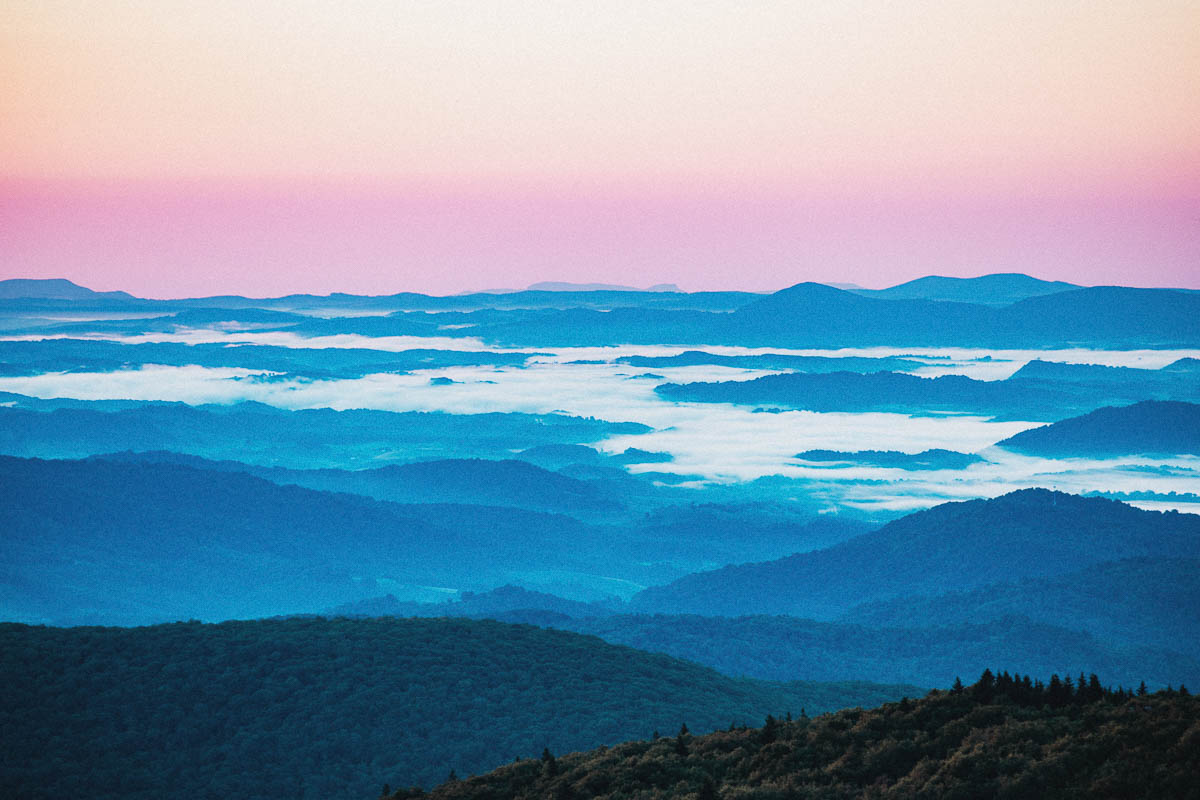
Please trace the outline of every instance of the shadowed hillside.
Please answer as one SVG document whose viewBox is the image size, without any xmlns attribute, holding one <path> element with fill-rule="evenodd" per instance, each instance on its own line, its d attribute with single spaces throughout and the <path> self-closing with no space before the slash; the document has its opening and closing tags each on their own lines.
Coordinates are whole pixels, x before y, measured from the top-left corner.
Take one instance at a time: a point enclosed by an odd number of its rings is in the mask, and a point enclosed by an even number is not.
<svg viewBox="0 0 1200 800">
<path fill-rule="evenodd" d="M 1048 457 L 1108 457 L 1132 454 L 1200 454 L 1200 405 L 1188 402 L 1144 401 L 1125 407 L 1104 407 L 1081 416 L 1059 421 L 1050 425 L 1021 432 L 998 443 L 1002 447 L 1023 453 Z"/>
<path fill-rule="evenodd" d="M 770 683 L 732 679 L 688 662 L 607 644 L 593 637 L 487 621 L 290 619 L 208 625 L 185 623 L 144 628 L 40 628 L 0 623 L 0 724 L 6 745 L 0 751 L 0 796 L 27 798 L 134 798 L 195 797 L 329 799 L 374 797 L 383 783 L 433 785 L 455 769 L 465 776 L 549 748 L 565 752 L 649 735 L 654 729 L 673 730 L 684 720 L 698 732 L 800 710 L 879 704 L 919 690 L 861 684 Z"/>
<path fill-rule="evenodd" d="M 995 499 L 950 503 L 903 517 L 876 530 L 826 549 L 764 563 L 735 565 L 683 578 L 666 586 L 652 587 L 634 596 L 633 606 L 640 611 L 729 615 L 780 614 L 830 619 L 865 601 L 969 589 L 1017 579 L 1062 574 L 1104 561 L 1143 556 L 1200 557 L 1200 515 L 1145 511 L 1112 501 L 1033 489 L 1014 492 Z"/>
<path fill-rule="evenodd" d="M 430 793 L 401 790 L 390 796 L 395 800 L 418 797 L 440 800 L 642 799 L 743 800 L 906 798 L 1121 798 L 1153 800 L 1197 797 L 1195 775 L 1200 773 L 1200 701 L 1180 690 L 1146 695 L 1104 690 L 1095 674 L 1076 683 L 1053 676 L 1047 685 L 987 671 L 977 684 L 868 710 L 854 709 L 814 718 L 767 718 L 762 728 L 738 728 L 697 737 L 682 729 L 677 735 L 581 753 L 523 760 L 478 777 L 446 782 Z"/>
</svg>

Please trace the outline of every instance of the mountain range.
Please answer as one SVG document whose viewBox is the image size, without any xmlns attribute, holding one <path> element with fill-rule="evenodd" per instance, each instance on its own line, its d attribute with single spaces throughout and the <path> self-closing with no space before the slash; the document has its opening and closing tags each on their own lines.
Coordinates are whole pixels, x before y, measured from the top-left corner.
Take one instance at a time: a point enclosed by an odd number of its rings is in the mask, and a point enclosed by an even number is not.
<svg viewBox="0 0 1200 800">
<path fill-rule="evenodd" d="M 377 298 L 295 296 L 267 301 L 238 298 L 198 298 L 185 301 L 140 301 L 94 297 L 85 302 L 94 307 L 164 311 L 240 309 L 283 310 L 337 308 L 392 310 L 388 316 L 330 320 L 292 315 L 260 324 L 311 336 L 333 332 L 369 335 L 471 335 L 493 343 L 541 346 L 595 345 L 616 342 L 698 344 L 717 342 L 752 346 L 831 347 L 886 345 L 1029 347 L 1183 347 L 1200 345 L 1200 293 L 1182 290 L 1117 287 L 1070 288 L 1043 295 L 1044 285 L 1015 290 L 1012 283 L 1029 284 L 1025 277 L 987 276 L 956 286 L 951 295 L 986 299 L 991 304 L 931 298 L 946 296 L 945 287 L 935 280 L 930 290 L 902 290 L 905 299 L 885 299 L 814 283 L 801 283 L 766 296 L 742 293 L 610 292 L 535 292 L 430 298 L 422 295 L 395 295 Z M 64 300 L 29 298 L 29 286 L 8 290 L 25 295 L 6 301 L 8 314 L 31 314 L 40 309 L 62 307 Z M 110 320 L 110 330 L 154 329 L 166 321 Z M 29 319 L 29 330 L 72 330 L 78 323 Z"/>
</svg>

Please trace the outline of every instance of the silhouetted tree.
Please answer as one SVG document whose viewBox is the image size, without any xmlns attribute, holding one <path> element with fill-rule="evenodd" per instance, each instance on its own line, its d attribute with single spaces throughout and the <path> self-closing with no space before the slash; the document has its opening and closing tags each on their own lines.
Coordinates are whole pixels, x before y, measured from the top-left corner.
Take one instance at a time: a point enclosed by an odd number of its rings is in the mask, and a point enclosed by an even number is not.
<svg viewBox="0 0 1200 800">
<path fill-rule="evenodd" d="M 995 679 L 993 674 L 990 669 L 985 669 L 977 682 L 972 688 L 972 694 L 975 699 L 982 703 L 990 703 L 994 697 L 995 689 Z"/>
<path fill-rule="evenodd" d="M 681 727 L 674 744 L 674 750 L 677 755 L 684 756 L 688 755 L 688 749 L 686 739 L 690 735 L 685 722 Z"/>
<path fill-rule="evenodd" d="M 768 744 L 776 740 L 778 733 L 778 724 L 776 720 L 772 715 L 768 714 L 763 727 L 760 733 L 760 740 L 762 744 Z"/>
</svg>

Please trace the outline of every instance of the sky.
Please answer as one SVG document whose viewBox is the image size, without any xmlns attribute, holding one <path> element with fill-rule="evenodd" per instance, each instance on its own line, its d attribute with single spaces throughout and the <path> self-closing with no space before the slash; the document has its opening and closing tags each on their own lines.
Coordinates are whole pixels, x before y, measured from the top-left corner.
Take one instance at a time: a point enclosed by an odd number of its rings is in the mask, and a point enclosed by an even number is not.
<svg viewBox="0 0 1200 800">
<path fill-rule="evenodd" d="M 453 292 L 517 287 L 548 280 L 771 291 L 808 279 L 880 287 L 928 274 L 968 276 L 1008 270 L 1079 283 L 1200 287 L 1200 4 L 1196 0 L 811 2 L 527 2 L 235 0 L 3 0 L 0 4 L 0 277 L 66 277 L 93 288 L 160 297 L 218 294 Z"/>
</svg>

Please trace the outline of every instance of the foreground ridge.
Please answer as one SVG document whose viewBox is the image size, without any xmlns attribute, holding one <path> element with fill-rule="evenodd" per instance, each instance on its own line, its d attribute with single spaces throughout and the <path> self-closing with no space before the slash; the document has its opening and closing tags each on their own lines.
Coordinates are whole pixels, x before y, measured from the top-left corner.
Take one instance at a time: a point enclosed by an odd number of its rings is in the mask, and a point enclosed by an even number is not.
<svg viewBox="0 0 1200 800">
<path fill-rule="evenodd" d="M 1143 684 L 1137 691 L 1103 688 L 1096 676 L 1060 679 L 1056 674 L 1047 684 L 988 670 L 973 686 L 931 691 L 925 698 L 887 704 L 872 710 L 850 709 L 816 717 L 768 718 L 762 728 L 737 727 L 703 736 L 691 736 L 684 725 L 678 734 L 556 757 L 550 752 L 462 780 L 454 776 L 428 794 L 418 788 L 383 793 L 392 800 L 449 800 L 659 798 L 782 800 L 786 798 L 1094 798 L 1200 798 L 1194 778 L 1200 771 L 1200 701 L 1184 687 L 1148 693 Z"/>
</svg>

